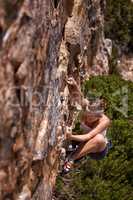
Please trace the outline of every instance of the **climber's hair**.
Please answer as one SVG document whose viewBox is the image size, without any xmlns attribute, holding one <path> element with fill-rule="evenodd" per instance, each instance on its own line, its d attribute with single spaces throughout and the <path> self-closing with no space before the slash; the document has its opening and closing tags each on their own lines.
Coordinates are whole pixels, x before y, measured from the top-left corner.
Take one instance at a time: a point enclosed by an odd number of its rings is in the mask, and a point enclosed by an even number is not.
<svg viewBox="0 0 133 200">
<path fill-rule="evenodd" d="M 103 114 L 99 112 L 98 114 L 98 112 L 94 112 L 86 110 L 82 110 L 80 113 L 80 117 L 79 115 L 81 121 L 85 121 L 87 118 L 91 118 L 92 119 L 93 117 L 93 122 L 94 122 L 98 121 L 101 117 L 102 115 Z"/>
<path fill-rule="evenodd" d="M 90 119 L 94 122 L 98 121 L 101 117 L 104 111 L 101 106 L 100 104 L 96 105 L 92 104 L 90 104 L 89 100 L 85 99 L 83 99 L 82 104 L 82 110 L 79 114 L 79 117 L 80 121 L 83 121 L 87 119 L 88 118 L 92 118 Z M 95 103 L 94 101 L 93 103 Z"/>
</svg>

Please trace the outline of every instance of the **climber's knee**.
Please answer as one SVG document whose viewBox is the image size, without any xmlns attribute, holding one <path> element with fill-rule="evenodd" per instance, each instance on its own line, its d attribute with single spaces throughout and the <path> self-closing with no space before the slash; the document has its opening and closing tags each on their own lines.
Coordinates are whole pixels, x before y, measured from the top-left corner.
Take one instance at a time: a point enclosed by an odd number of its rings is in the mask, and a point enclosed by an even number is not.
<svg viewBox="0 0 133 200">
<path fill-rule="evenodd" d="M 96 151 L 99 152 L 105 149 L 106 145 L 106 141 L 103 135 L 102 134 L 98 134 L 92 139 L 94 139 L 94 143 L 96 148 Z"/>
</svg>

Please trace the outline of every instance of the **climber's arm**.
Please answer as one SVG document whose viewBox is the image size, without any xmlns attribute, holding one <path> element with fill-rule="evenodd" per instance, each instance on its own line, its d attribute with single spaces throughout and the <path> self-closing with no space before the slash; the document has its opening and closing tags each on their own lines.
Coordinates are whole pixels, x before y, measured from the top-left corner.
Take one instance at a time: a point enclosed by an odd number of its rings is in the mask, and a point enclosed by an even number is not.
<svg viewBox="0 0 133 200">
<path fill-rule="evenodd" d="M 77 95 L 78 94 L 81 98 L 81 105 L 83 109 L 90 107 L 89 106 L 89 102 L 86 98 L 85 99 L 83 94 L 81 90 L 81 89 L 78 85 L 76 81 L 75 81 L 73 77 L 69 77 L 71 78 L 68 78 L 67 82 L 69 86 L 69 88 L 72 94 L 73 92 Z"/>
<path fill-rule="evenodd" d="M 92 130 L 88 133 L 87 134 L 79 135 L 74 135 L 69 133 L 67 134 L 67 138 L 70 140 L 76 140 L 74 141 L 84 142 L 89 140 L 106 129 L 110 124 L 110 122 L 109 118 L 105 115 L 103 114 L 100 120 L 98 125 Z"/>
<path fill-rule="evenodd" d="M 73 77 L 69 77 L 67 80 L 67 82 L 69 86 L 70 87 L 72 87 L 73 90 L 83 97 L 83 94 L 80 88 L 77 83 Z M 69 89 L 70 89 L 70 88 L 69 88 Z"/>
</svg>

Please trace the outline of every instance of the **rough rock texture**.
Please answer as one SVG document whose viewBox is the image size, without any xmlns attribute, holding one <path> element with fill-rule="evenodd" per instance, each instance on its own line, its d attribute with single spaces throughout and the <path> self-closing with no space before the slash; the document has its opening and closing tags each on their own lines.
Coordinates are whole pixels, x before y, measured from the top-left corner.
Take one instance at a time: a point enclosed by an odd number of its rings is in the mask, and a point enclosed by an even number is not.
<svg viewBox="0 0 133 200">
<path fill-rule="evenodd" d="M 25 0 L 16 18 L 8 29 L 6 27 L 4 8 L 0 17 L 1 37 L 0 68 L 0 164 L 0 199 L 6 199 L 27 200 L 29 199 L 48 200 L 52 199 L 52 191 L 55 184 L 56 177 L 60 161 L 59 157 L 64 136 L 65 129 L 67 125 L 72 126 L 76 115 L 75 108 L 80 106 L 82 97 L 79 94 L 73 87 L 67 86 L 67 77 L 73 76 L 79 85 L 83 80 L 91 75 L 108 74 L 108 57 L 111 51 L 111 42 L 105 40 L 103 28 L 104 26 L 104 18 L 105 0 L 85 0 L 60 0 L 56 1 L 52 0 Z"/>
<path fill-rule="evenodd" d="M 31 199 L 32 195 L 34 199 L 51 199 L 52 189 L 54 184 L 57 171 L 59 150 L 57 145 L 59 141 L 57 137 L 61 130 L 56 131 L 62 121 L 61 109 L 62 105 L 60 99 L 60 90 L 63 91 L 62 84 L 63 79 L 61 73 L 57 73 L 59 50 L 63 34 L 64 25 L 67 19 L 67 11 L 65 6 L 65 2 L 61 1 L 58 6 L 58 10 L 55 9 L 54 1 L 44 0 L 39 1 L 35 0 L 34 1 L 26 0 L 21 9 L 17 18 L 4 35 L 3 40 L 2 49 L 0 57 L 0 102 L 0 111 L 1 115 L 0 126 L 0 143 L 1 147 L 0 158 L 0 200 L 8 197 L 11 199 Z"/>
<path fill-rule="evenodd" d="M 68 67 L 69 73 L 73 73 L 73 71 L 76 77 L 77 73 L 75 73 L 77 67 L 78 65 L 78 69 L 82 76 L 86 74 L 88 74 L 88 76 L 93 75 L 104 74 L 108 74 L 109 69 L 108 62 L 108 56 L 110 56 L 111 50 L 111 43 L 109 46 L 108 44 L 104 37 L 104 15 L 105 7 L 106 5 L 104 0 L 85 1 L 83 0 L 75 0 L 73 10 L 71 16 L 68 20 L 65 30 L 65 38 L 70 54 L 69 63 L 70 63 Z"/>
<path fill-rule="evenodd" d="M 118 71 L 123 78 L 123 79 L 133 81 L 133 55 L 122 55 L 120 59 L 118 60 L 117 67 Z"/>
</svg>

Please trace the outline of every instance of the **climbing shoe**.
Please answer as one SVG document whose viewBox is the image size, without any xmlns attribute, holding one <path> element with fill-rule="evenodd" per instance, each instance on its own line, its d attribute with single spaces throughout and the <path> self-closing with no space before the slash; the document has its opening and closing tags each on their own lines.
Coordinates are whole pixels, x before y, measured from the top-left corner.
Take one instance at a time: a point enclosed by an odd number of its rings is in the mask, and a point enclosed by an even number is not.
<svg viewBox="0 0 133 200">
<path fill-rule="evenodd" d="M 74 161 L 73 160 L 69 160 L 65 162 L 62 170 L 62 175 L 68 174 L 73 168 L 74 166 Z"/>
</svg>

